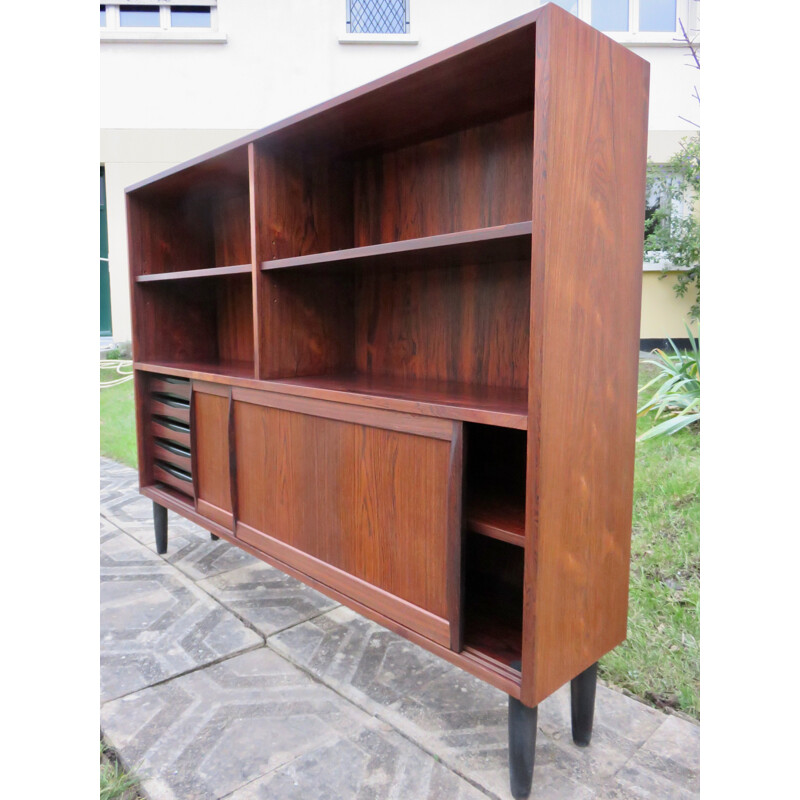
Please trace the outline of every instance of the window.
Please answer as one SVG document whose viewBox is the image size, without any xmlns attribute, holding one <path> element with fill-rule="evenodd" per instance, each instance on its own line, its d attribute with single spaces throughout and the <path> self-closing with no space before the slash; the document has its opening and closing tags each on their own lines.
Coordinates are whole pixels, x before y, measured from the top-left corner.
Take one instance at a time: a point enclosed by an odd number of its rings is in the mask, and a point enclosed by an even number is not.
<svg viewBox="0 0 800 800">
<path fill-rule="evenodd" d="M 659 43 L 671 43 L 680 33 L 678 19 L 682 21 L 687 31 L 696 26 L 696 10 L 697 0 L 552 0 L 558 5 L 599 29 L 617 39 L 630 42 L 639 41 Z"/>
<path fill-rule="evenodd" d="M 338 38 L 341 43 L 415 43 L 417 40 L 411 38 L 410 0 L 345 0 L 345 21 L 343 34 Z"/>
<path fill-rule="evenodd" d="M 349 0 L 347 4 L 347 32 L 352 33 L 383 34 L 404 34 L 409 24 L 408 13 L 408 3 L 404 0 Z"/>
<path fill-rule="evenodd" d="M 199 5 L 196 0 L 151 0 L 143 3 L 139 0 L 118 0 L 114 3 L 100 4 L 101 41 L 112 42 L 224 42 L 228 38 L 218 31 L 217 0 L 207 0 Z"/>
</svg>

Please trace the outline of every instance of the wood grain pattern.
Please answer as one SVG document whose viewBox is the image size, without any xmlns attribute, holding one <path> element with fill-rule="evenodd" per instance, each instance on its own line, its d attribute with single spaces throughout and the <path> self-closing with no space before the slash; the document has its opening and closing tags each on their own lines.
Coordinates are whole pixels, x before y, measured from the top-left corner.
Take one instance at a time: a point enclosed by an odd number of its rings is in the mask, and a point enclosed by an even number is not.
<svg viewBox="0 0 800 800">
<path fill-rule="evenodd" d="M 140 371 L 166 373 L 204 381 L 339 402 L 362 406 L 524 430 L 527 425 L 527 390 L 504 387 L 489 387 L 472 384 L 351 374 L 307 376 L 303 378 L 261 381 L 246 377 L 250 370 L 248 364 L 233 365 L 227 364 L 213 372 L 208 371 L 213 365 L 193 363 L 178 364 L 165 362 L 154 364 L 136 361 L 135 368 Z"/>
<path fill-rule="evenodd" d="M 384 151 L 355 163 L 354 202 L 355 247 L 525 221 L 531 219 L 532 114 L 527 112 L 506 119 L 478 126 L 396 150 Z"/>
<path fill-rule="evenodd" d="M 355 291 L 355 364 L 357 372 L 369 375 L 440 381 L 455 381 L 482 386 L 526 388 L 528 371 L 530 270 L 528 262 L 514 261 L 444 267 L 436 266 L 361 272 L 357 275 Z"/>
<path fill-rule="evenodd" d="M 234 409 L 238 486 L 239 523 L 247 525 L 446 620 L 450 617 L 447 599 L 448 518 L 452 511 L 448 504 L 448 487 L 451 480 L 451 447 L 448 441 L 390 430 L 392 413 L 384 412 L 388 428 L 372 427 L 297 413 L 236 400 Z"/>
<path fill-rule="evenodd" d="M 198 514 L 185 497 L 171 491 L 167 487 L 141 486 L 141 493 L 192 521 L 209 531 L 271 565 L 294 577 L 371 620 L 419 645 L 512 696 L 520 697 L 520 673 L 468 647 L 459 653 L 405 625 L 397 619 L 379 612 L 372 607 L 327 585 L 317 578 L 267 552 L 263 546 L 259 549 L 242 539 L 234 538 L 231 532 L 213 521 Z M 265 535 L 255 532 L 262 542 Z"/>
<path fill-rule="evenodd" d="M 641 271 L 648 66 L 640 58 L 560 9 L 549 5 L 127 190 L 140 477 L 144 493 L 534 706 L 625 638 Z M 169 374 L 198 381 L 191 417 L 193 434 L 167 428 L 157 396 Z M 188 443 L 198 509 L 185 493 L 186 455 L 164 443 Z M 509 665 L 522 657 L 521 673 Z"/>
<path fill-rule="evenodd" d="M 193 452 L 195 456 L 197 472 L 195 482 L 198 511 L 229 527 L 233 526 L 231 477 L 229 459 L 230 444 L 228 439 L 230 404 L 230 389 L 220 392 L 217 386 L 194 382 L 192 402 L 194 409 L 194 419 L 192 428 Z"/>
<path fill-rule="evenodd" d="M 533 706 L 626 638 L 637 384 L 648 93 L 648 63 L 557 7 L 549 6 L 537 26 L 534 161 L 533 241 L 531 303 L 532 334 L 529 409 L 526 585 L 522 701 Z"/>
</svg>

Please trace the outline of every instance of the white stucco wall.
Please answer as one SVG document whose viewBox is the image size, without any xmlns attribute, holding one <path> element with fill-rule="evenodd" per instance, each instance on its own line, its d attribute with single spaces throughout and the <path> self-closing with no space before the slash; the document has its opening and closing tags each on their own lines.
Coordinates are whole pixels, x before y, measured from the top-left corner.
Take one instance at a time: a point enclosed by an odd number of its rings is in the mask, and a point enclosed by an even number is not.
<svg viewBox="0 0 800 800">
<path fill-rule="evenodd" d="M 113 332 L 117 342 L 131 338 L 124 200 L 124 187 L 179 162 L 369 81 L 539 6 L 538 0 L 459 0 L 411 0 L 412 33 L 418 44 L 341 44 L 337 38 L 344 31 L 345 0 L 218 0 L 219 29 L 228 36 L 224 44 L 102 43 L 100 49 L 100 87 L 101 161 L 106 171 Z M 691 97 L 697 72 L 686 67 L 685 48 L 665 46 L 632 48 L 651 63 L 650 154 L 654 160 L 665 160 L 677 147 L 680 138 L 694 129 L 679 117 L 698 118 L 697 104 Z"/>
</svg>

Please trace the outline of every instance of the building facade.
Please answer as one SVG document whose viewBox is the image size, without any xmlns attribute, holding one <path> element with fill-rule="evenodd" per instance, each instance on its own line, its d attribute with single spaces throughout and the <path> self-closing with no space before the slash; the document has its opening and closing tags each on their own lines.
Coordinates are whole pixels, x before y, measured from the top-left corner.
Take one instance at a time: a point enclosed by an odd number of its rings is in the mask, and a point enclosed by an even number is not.
<svg viewBox="0 0 800 800">
<path fill-rule="evenodd" d="M 135 0 L 119 0 L 100 6 L 101 334 L 118 343 L 130 340 L 131 332 L 124 187 L 204 152 L 409 64 L 539 6 L 538 0 L 230 0 Z M 700 110 L 694 93 L 700 77 L 680 36 L 680 22 L 692 35 L 698 26 L 698 0 L 559 0 L 558 4 L 612 36 L 651 63 L 651 82 L 648 155 L 656 163 L 664 163 L 679 149 L 682 138 L 695 132 Z M 644 262 L 641 339 L 651 341 L 684 336 L 691 298 L 676 299 L 669 276 L 662 281 L 660 267 Z"/>
</svg>

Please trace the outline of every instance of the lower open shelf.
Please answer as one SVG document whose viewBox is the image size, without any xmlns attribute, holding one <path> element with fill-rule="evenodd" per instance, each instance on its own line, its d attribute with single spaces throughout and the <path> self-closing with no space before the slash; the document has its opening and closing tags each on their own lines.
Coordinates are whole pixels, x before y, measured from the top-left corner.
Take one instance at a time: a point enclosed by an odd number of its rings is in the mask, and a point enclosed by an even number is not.
<svg viewBox="0 0 800 800">
<path fill-rule="evenodd" d="M 464 590 L 464 647 L 508 667 L 521 660 L 522 644 L 524 553 L 520 547 L 468 531 L 465 541 L 466 554 L 464 560 L 466 571 Z"/>
</svg>

